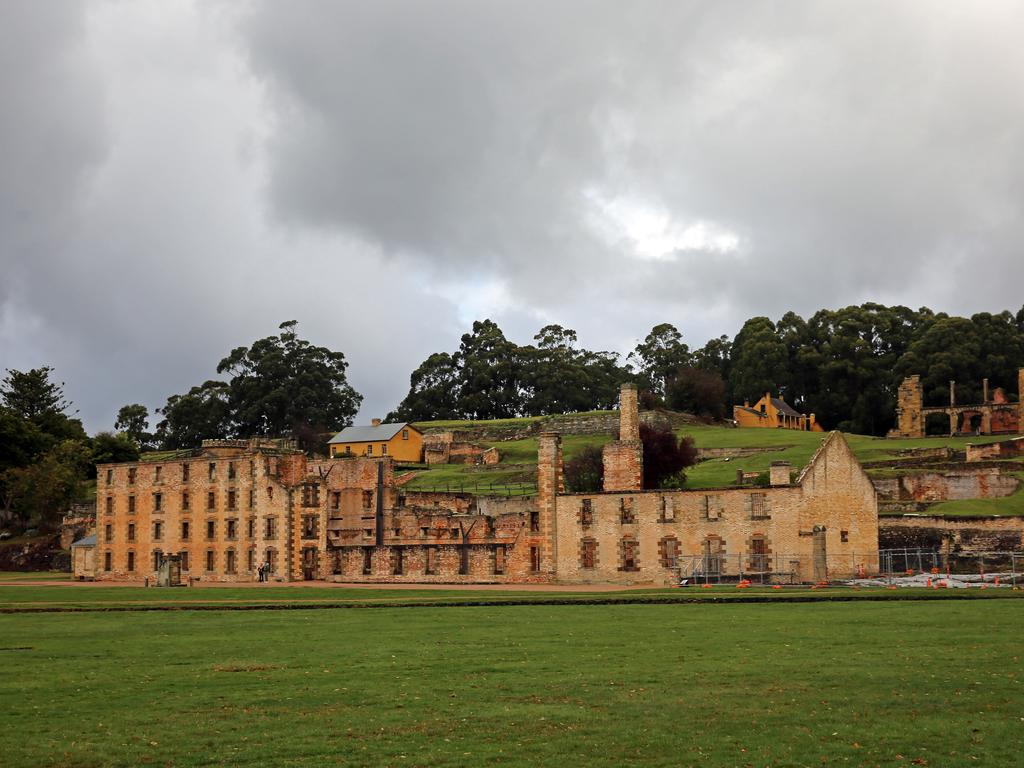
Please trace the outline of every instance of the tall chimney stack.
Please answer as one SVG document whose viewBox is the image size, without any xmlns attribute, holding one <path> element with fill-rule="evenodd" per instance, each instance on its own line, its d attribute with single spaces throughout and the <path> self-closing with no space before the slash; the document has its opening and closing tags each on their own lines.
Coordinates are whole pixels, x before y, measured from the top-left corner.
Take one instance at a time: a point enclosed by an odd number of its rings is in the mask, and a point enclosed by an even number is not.
<svg viewBox="0 0 1024 768">
<path fill-rule="evenodd" d="M 639 491 L 642 487 L 642 445 L 639 435 L 639 418 L 637 389 L 635 384 L 623 384 L 620 391 L 620 434 L 618 440 L 605 445 L 602 453 L 604 472 L 603 490 L 607 492 L 618 491 Z"/>
</svg>

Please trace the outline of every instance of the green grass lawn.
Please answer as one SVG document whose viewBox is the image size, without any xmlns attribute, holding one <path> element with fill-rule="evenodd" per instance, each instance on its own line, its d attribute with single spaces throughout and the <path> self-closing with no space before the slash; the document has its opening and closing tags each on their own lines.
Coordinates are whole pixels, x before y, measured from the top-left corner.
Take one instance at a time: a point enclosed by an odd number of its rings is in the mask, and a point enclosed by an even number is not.
<svg viewBox="0 0 1024 768">
<path fill-rule="evenodd" d="M 36 581 L 61 581 L 65 582 L 69 580 L 70 574 L 65 572 L 45 571 L 22 572 L 0 571 L 0 585 L 6 583 L 11 584 L 15 584 L 19 582 Z"/>
<path fill-rule="evenodd" d="M 947 516 L 978 517 L 993 516 L 1024 516 L 1024 482 L 1014 493 L 1007 497 L 995 499 L 974 499 L 942 502 L 929 507 L 928 514 Z M 1024 479 L 1020 473 L 1012 473 L 1019 478 Z"/>
<path fill-rule="evenodd" d="M 0 615 L 0 646 L 5 662 L 0 682 L 0 763 L 13 766 L 245 765 L 444 766 L 507 765 L 908 766 L 1017 765 L 1024 736 L 1018 632 L 1023 604 L 1015 600 L 955 600 L 942 602 L 791 605 L 592 606 L 290 611 Z"/>
<path fill-rule="evenodd" d="M 779 589 L 757 585 L 742 590 L 730 585 L 716 585 L 710 588 L 678 588 L 644 587 L 601 592 L 564 590 L 555 591 L 493 590 L 481 589 L 449 590 L 424 587 L 413 589 L 284 586 L 238 587 L 205 587 L 164 589 L 130 586 L 75 585 L 64 574 L 65 585 L 27 585 L 17 583 L 26 579 L 0 579 L 0 612 L 55 610 L 159 609 L 276 607 L 289 608 L 334 606 L 341 607 L 384 607 L 397 605 L 478 605 L 482 604 L 553 603 L 565 604 L 592 603 L 614 604 L 632 602 L 681 603 L 691 602 L 863 600 L 1024 599 L 1024 591 L 990 590 L 939 591 L 873 588 L 855 589 L 839 585 L 824 589 L 796 586 Z"/>
</svg>

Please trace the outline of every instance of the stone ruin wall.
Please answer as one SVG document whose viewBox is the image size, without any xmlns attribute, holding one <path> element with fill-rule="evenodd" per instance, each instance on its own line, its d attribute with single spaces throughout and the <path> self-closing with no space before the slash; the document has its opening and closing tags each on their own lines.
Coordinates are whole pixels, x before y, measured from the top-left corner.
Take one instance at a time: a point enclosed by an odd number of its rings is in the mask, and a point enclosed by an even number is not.
<svg viewBox="0 0 1024 768">
<path fill-rule="evenodd" d="M 966 555 L 975 555 L 988 552 L 1024 552 L 1024 518 L 955 518 L 916 515 L 903 517 L 885 517 L 880 520 L 879 533 L 880 549 L 899 549 L 903 548 L 946 551 Z"/>
<path fill-rule="evenodd" d="M 958 470 L 941 473 L 935 472 L 905 475 L 894 478 L 876 478 L 873 482 L 882 502 L 937 502 L 958 500 L 1003 498 L 1017 491 L 1021 482 L 1013 476 L 1002 474 L 998 468 L 982 468 Z"/>
<path fill-rule="evenodd" d="M 1018 371 L 1018 403 L 1014 405 L 1009 403 L 1002 388 L 997 387 L 989 398 L 988 379 L 983 380 L 983 403 L 958 405 L 955 401 L 955 382 L 950 382 L 951 391 L 949 407 L 924 407 L 923 390 L 919 375 L 912 375 L 902 381 L 897 392 L 896 427 L 886 435 L 891 438 L 920 438 L 926 436 L 926 419 L 927 415 L 946 414 L 949 419 L 950 434 L 968 432 L 973 417 L 980 417 L 980 430 L 981 434 L 1024 432 L 1024 367 Z"/>
<path fill-rule="evenodd" d="M 966 462 L 971 463 L 995 459 L 1024 457 L 1024 437 L 982 445 L 967 445 L 966 450 Z"/>
</svg>

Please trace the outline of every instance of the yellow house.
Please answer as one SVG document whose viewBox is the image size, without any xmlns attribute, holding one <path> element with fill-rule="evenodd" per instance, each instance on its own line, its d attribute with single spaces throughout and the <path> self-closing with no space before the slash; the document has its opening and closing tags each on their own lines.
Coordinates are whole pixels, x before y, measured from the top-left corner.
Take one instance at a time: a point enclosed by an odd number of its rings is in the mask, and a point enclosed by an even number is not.
<svg viewBox="0 0 1024 768">
<path fill-rule="evenodd" d="M 398 461 L 421 462 L 423 455 L 423 446 L 422 433 L 409 423 L 381 423 L 380 419 L 373 419 L 371 426 L 351 426 L 344 429 L 328 441 L 331 457 L 358 456 L 376 457 L 381 456 L 389 456 Z"/>
<path fill-rule="evenodd" d="M 752 406 L 747 400 L 743 406 L 734 406 L 733 417 L 738 427 L 774 428 L 819 432 L 825 431 L 816 421 L 814 414 L 806 415 L 800 413 L 784 401 L 783 397 L 775 398 L 769 393 L 765 393 L 763 397 Z"/>
</svg>

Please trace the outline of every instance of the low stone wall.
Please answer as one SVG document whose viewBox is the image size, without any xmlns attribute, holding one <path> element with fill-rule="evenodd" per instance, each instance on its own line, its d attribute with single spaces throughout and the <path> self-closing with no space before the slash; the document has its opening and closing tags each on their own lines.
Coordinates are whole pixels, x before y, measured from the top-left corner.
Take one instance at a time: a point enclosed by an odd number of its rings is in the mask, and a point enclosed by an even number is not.
<svg viewBox="0 0 1024 768">
<path fill-rule="evenodd" d="M 1024 457 L 1024 436 L 1012 439 L 983 445 L 974 445 L 968 444 L 966 448 L 966 461 L 971 462 L 977 462 L 991 459 Z"/>
<path fill-rule="evenodd" d="M 768 453 L 787 451 L 787 446 L 771 446 L 769 447 L 744 447 L 722 448 L 697 448 L 697 459 L 701 461 L 710 459 L 729 458 L 729 459 L 746 457 Z"/>
<path fill-rule="evenodd" d="M 551 415 L 531 421 L 520 427 L 489 428 L 483 423 L 479 426 L 454 430 L 445 428 L 434 430 L 426 423 L 418 425 L 425 433 L 425 448 L 433 439 L 462 442 L 488 441 L 492 442 L 518 440 L 536 436 L 544 431 L 553 431 L 565 435 L 583 435 L 598 434 L 617 435 L 619 427 L 619 415 L 618 410 L 598 413 Z M 640 423 L 665 428 L 677 429 L 685 425 L 705 423 L 691 414 L 660 410 L 639 412 Z"/>
<path fill-rule="evenodd" d="M 934 472 L 904 475 L 896 478 L 877 478 L 873 480 L 880 502 L 935 502 L 957 500 L 1002 498 L 1010 495 L 1018 489 L 1020 482 L 1017 478 L 1002 474 L 998 468 L 982 468 L 951 471 L 942 473 Z"/>
<path fill-rule="evenodd" d="M 551 416 L 541 420 L 541 428 L 537 431 L 556 431 L 564 435 L 600 434 L 617 435 L 619 430 L 619 415 L 617 411 L 598 414 L 570 415 Z M 700 422 L 694 415 L 661 410 L 641 411 L 639 415 L 640 423 L 662 429 L 677 429 L 683 426 Z"/>
<path fill-rule="evenodd" d="M 434 509 L 451 512 L 455 514 L 481 514 L 492 517 L 508 514 L 526 513 L 536 510 L 536 497 L 529 496 L 497 497 L 478 496 L 471 493 L 452 493 L 425 491 L 403 491 L 401 495 L 401 507 L 428 510 Z"/>
<path fill-rule="evenodd" d="M 1024 552 L 1024 518 L 950 518 L 938 516 L 915 516 L 879 518 L 879 549 L 915 548 L 947 550 L 961 554 L 975 554 L 985 552 Z"/>
</svg>

